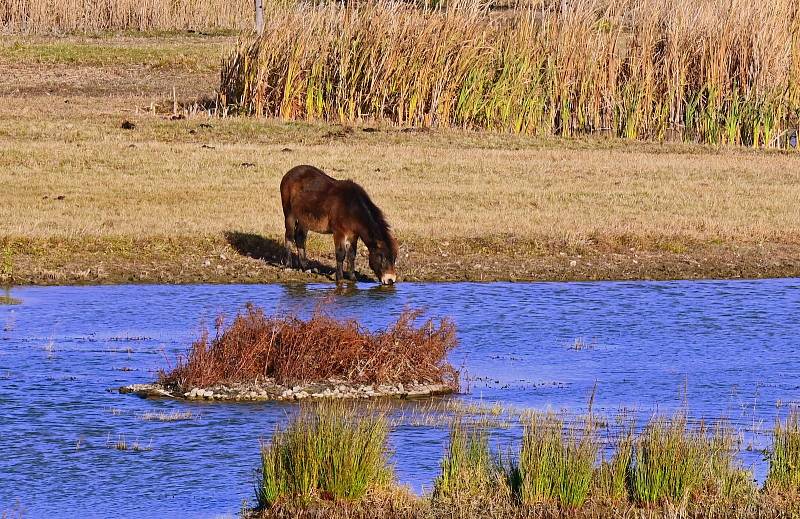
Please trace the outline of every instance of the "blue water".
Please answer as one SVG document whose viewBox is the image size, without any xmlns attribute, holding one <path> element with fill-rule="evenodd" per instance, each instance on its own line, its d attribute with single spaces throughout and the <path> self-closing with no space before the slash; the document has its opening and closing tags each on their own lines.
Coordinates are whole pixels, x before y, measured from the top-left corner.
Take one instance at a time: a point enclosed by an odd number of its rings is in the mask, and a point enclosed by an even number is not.
<svg viewBox="0 0 800 519">
<path fill-rule="evenodd" d="M 270 310 L 283 307 L 304 312 L 335 292 L 330 285 L 196 286 L 21 287 L 10 292 L 22 305 L 0 307 L 0 510 L 23 509 L 28 517 L 109 517 L 210 517 L 235 515 L 244 500 L 251 499 L 260 441 L 295 408 L 288 404 L 198 403 L 141 399 L 112 390 L 120 385 L 152 381 L 158 368 L 167 366 L 221 311 L 231 317 L 249 300 Z M 728 418 L 755 448 L 742 454 L 743 461 L 762 476 L 765 466 L 759 449 L 769 445 L 767 430 L 787 406 L 800 400 L 800 279 L 750 281 L 442 284 L 402 283 L 391 289 L 366 284 L 334 296 L 332 307 L 335 314 L 359 318 L 371 328 L 386 326 L 405 306 L 424 307 L 430 316 L 451 316 L 457 323 L 460 344 L 450 359 L 468 372 L 470 394 L 453 397 L 530 408 L 583 412 L 595 387 L 594 409 L 612 416 L 622 409 L 634 409 L 642 416 L 687 405 L 693 417 Z M 405 424 L 391 433 L 398 478 L 418 490 L 432 483 L 446 438 L 445 429 Z M 167 422 L 142 420 L 145 411 L 192 411 L 190 420 Z M 120 438 L 152 448 L 145 452 L 119 451 L 110 446 Z M 498 431 L 499 439 L 514 438 L 514 430 Z M 589 347 L 572 349 L 577 340 Z"/>
</svg>

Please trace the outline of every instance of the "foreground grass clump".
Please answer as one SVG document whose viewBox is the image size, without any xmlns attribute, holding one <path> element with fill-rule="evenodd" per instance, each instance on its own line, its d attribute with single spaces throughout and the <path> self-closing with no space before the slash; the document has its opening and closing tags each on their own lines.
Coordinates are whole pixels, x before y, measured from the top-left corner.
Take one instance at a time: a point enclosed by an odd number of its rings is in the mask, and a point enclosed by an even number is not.
<svg viewBox="0 0 800 519">
<path fill-rule="evenodd" d="M 634 453 L 630 468 L 630 485 L 631 498 L 639 504 L 668 503 L 685 507 L 691 496 L 697 494 L 725 499 L 741 499 L 753 491 L 752 476 L 741 469 L 735 458 L 735 437 L 727 427 L 720 423 L 712 432 L 702 423 L 694 428 L 689 427 L 687 417 L 681 412 L 670 418 L 653 418 L 643 433 L 635 442 Z"/>
<path fill-rule="evenodd" d="M 443 319 L 436 326 L 431 319 L 416 327 L 415 322 L 421 315 L 420 311 L 404 310 L 396 322 L 385 330 L 374 333 L 367 330 L 355 320 L 337 320 L 318 307 L 308 321 L 291 314 L 266 315 L 262 309 L 249 305 L 243 313 L 239 314 L 227 328 L 221 318 L 216 322 L 216 335 L 212 340 L 206 333 L 193 344 L 186 357 L 179 359 L 178 365 L 169 373 L 160 372 L 160 383 L 167 385 L 177 385 L 182 388 L 211 386 L 218 383 L 239 382 L 255 382 L 268 378 L 285 385 L 334 379 L 352 383 L 367 384 L 420 382 L 447 385 L 456 390 L 458 386 L 458 373 L 446 360 L 446 354 L 456 346 L 455 326 L 451 320 Z"/>
<path fill-rule="evenodd" d="M 392 472 L 387 461 L 387 444 L 388 425 L 385 415 L 370 407 L 364 412 L 341 402 L 329 402 L 303 407 L 285 429 L 278 428 L 273 435 L 271 442 L 262 446 L 261 457 L 261 479 L 257 486 L 258 509 L 267 509 L 281 500 L 309 502 L 314 498 L 355 500 L 363 497 L 370 488 L 388 484 L 392 479 Z"/>
<path fill-rule="evenodd" d="M 629 494 L 629 477 L 633 453 L 634 433 L 634 423 L 622 417 L 620 421 L 621 432 L 616 434 L 613 440 L 614 452 L 607 461 L 603 454 L 603 459 L 595 471 L 593 492 L 599 497 L 604 498 L 616 503 L 627 501 Z"/>
<path fill-rule="evenodd" d="M 786 145 L 800 107 L 800 5 L 788 0 L 776 0 L 766 4 L 741 0 L 578 0 L 567 2 L 537 2 L 530 8 L 521 8 L 504 17 L 494 15 L 477 1 L 440 9 L 419 9 L 401 1 L 383 0 L 344 6 L 337 3 L 301 4 L 271 8 L 262 37 L 242 43 L 223 65 L 221 90 L 222 102 L 238 106 L 245 113 L 300 119 L 350 122 L 369 117 L 400 125 L 447 126 L 488 129 L 544 135 L 610 134 L 632 139 L 662 139 L 673 135 L 691 141 L 768 146 Z"/>
<path fill-rule="evenodd" d="M 451 422 L 449 442 L 445 456 L 441 463 L 441 471 L 434 483 L 433 498 L 437 500 L 463 503 L 482 502 L 486 499 L 492 499 L 499 491 L 503 494 L 505 489 L 500 483 L 500 472 L 493 456 L 490 452 L 488 429 L 485 424 L 466 424 L 460 416 Z"/>
<path fill-rule="evenodd" d="M 768 489 L 796 494 L 800 493 L 800 408 L 793 408 L 789 413 L 785 421 L 778 420 L 773 431 L 773 446 L 769 457 L 770 467 L 766 484 Z"/>
<path fill-rule="evenodd" d="M 568 417 L 551 413 L 522 415 L 523 441 L 518 451 L 501 456 L 490 447 L 491 423 L 459 414 L 452 420 L 448 445 L 432 493 L 416 497 L 394 482 L 386 461 L 387 421 L 383 410 L 347 406 L 340 402 L 302 408 L 287 428 L 277 430 L 270 445 L 263 445 L 261 477 L 256 488 L 261 518 L 463 518 L 596 518 L 600 517 L 657 518 L 769 518 L 800 517 L 800 502 L 793 490 L 767 483 L 768 492 L 758 492 L 751 471 L 743 470 L 736 459 L 737 438 L 724 421 L 707 427 L 703 422 L 692 424 L 683 411 L 669 417 L 654 417 L 638 434 L 632 421 L 624 418 L 611 427 L 606 420 L 593 415 L 568 422 Z M 614 453 L 608 460 L 599 460 L 601 426 L 608 428 Z M 776 426 L 775 439 L 784 438 L 788 427 L 800 430 L 792 417 Z M 795 463 L 773 455 L 770 463 Z M 797 443 L 787 447 L 797 456 Z M 775 444 L 775 452 L 787 446 Z M 769 478 L 779 469 L 773 465 Z"/>
<path fill-rule="evenodd" d="M 599 450 L 599 444 L 594 427 L 589 418 L 582 428 L 575 425 L 568 427 L 565 434 L 563 420 L 552 414 L 534 414 L 524 423 L 523 438 L 518 460 L 509 470 L 509 478 L 514 493 L 519 502 L 525 505 L 554 501 L 568 507 L 580 507 L 587 498 L 592 479 L 593 469 Z"/>
</svg>

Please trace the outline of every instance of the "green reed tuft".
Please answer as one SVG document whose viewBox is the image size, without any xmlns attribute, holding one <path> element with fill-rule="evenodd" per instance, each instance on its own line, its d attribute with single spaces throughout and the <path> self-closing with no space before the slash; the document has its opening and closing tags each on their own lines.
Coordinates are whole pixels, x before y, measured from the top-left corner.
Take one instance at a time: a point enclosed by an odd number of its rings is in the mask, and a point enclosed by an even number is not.
<svg viewBox="0 0 800 519">
<path fill-rule="evenodd" d="M 573 425 L 564 429 L 563 420 L 552 414 L 537 414 L 528 417 L 524 424 L 523 437 L 518 459 L 508 469 L 508 479 L 513 492 L 519 502 L 524 505 L 553 501 L 569 507 L 580 507 L 587 498 L 599 449 L 599 443 L 594 425 L 589 417 L 583 425 Z"/>
<path fill-rule="evenodd" d="M 785 420 L 777 420 L 773 432 L 773 445 L 769 456 L 770 466 L 765 487 L 771 490 L 795 493 L 800 492 L 800 407 L 791 409 Z"/>
<path fill-rule="evenodd" d="M 489 438 L 487 424 L 465 424 L 462 418 L 458 417 L 451 422 L 449 443 L 445 456 L 441 463 L 441 471 L 434 483 L 433 498 L 437 500 L 471 500 L 488 498 L 497 493 L 500 480 L 498 466 L 489 450 Z"/>
<path fill-rule="evenodd" d="M 261 458 L 261 477 L 256 489 L 258 508 L 266 509 L 282 499 L 296 500 L 306 503 L 315 498 L 356 500 L 362 498 L 370 488 L 390 482 L 393 475 L 387 461 L 387 445 L 388 425 L 384 414 L 373 407 L 360 412 L 357 408 L 342 402 L 329 402 L 304 406 L 285 429 L 279 427 L 273 435 L 270 443 L 262 445 Z"/>
<path fill-rule="evenodd" d="M 633 452 L 634 432 L 634 424 L 623 418 L 620 423 L 622 430 L 613 440 L 614 451 L 609 460 L 603 460 L 595 472 L 595 487 L 597 495 L 608 498 L 615 502 L 623 502 L 629 500 L 629 477 Z"/>
<path fill-rule="evenodd" d="M 730 429 L 723 423 L 718 424 L 711 432 L 703 422 L 691 428 L 685 413 L 680 412 L 669 418 L 657 417 L 652 419 L 643 432 L 634 443 L 634 454 L 630 471 L 630 489 L 633 500 L 639 503 L 660 503 L 665 502 L 684 507 L 692 495 L 698 493 L 723 499 L 742 498 L 753 490 L 752 476 L 741 468 L 736 460 L 736 439 Z"/>
</svg>

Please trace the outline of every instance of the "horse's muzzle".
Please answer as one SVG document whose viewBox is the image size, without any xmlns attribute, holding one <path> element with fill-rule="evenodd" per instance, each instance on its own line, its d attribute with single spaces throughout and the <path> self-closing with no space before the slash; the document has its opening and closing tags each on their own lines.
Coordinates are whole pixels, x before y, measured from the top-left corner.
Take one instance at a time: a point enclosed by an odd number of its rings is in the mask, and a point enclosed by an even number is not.
<svg viewBox="0 0 800 519">
<path fill-rule="evenodd" d="M 391 285 L 395 283 L 396 281 L 396 275 L 392 273 L 392 274 L 386 273 L 388 274 L 384 274 L 381 278 L 381 283 L 384 285 Z"/>
</svg>

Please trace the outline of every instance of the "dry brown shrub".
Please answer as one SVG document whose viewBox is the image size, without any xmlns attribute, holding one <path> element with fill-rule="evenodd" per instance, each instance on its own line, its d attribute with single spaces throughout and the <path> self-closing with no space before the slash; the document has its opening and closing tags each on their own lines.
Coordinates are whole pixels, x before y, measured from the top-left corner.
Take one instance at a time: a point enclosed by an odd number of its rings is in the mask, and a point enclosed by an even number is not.
<svg viewBox="0 0 800 519">
<path fill-rule="evenodd" d="M 336 320 L 319 305 L 307 321 L 287 312 L 269 316 L 260 308 L 248 304 L 244 312 L 237 315 L 227 328 L 222 318 L 217 319 L 215 336 L 212 340 L 207 332 L 194 342 L 187 355 L 179 358 L 177 366 L 171 371 L 158 374 L 161 384 L 183 387 L 208 387 L 218 383 L 251 382 L 272 378 L 278 383 L 286 385 L 335 379 L 357 384 L 405 383 L 416 381 L 421 383 L 444 384 L 456 390 L 458 386 L 458 372 L 446 359 L 446 354 L 456 346 L 455 325 L 450 319 L 443 319 L 436 323 L 430 318 L 419 326 L 414 325 L 423 313 L 419 310 L 405 309 L 394 323 L 385 330 L 372 333 L 354 320 Z"/>
</svg>

